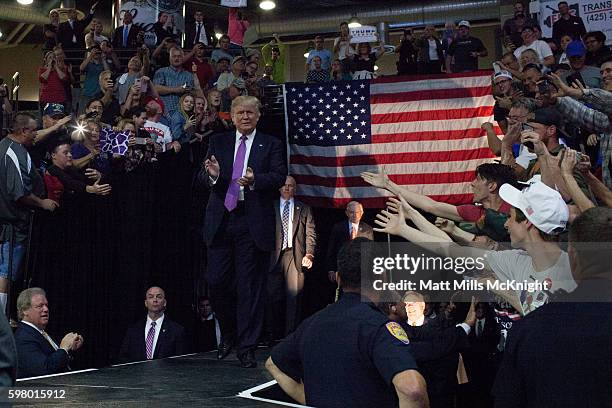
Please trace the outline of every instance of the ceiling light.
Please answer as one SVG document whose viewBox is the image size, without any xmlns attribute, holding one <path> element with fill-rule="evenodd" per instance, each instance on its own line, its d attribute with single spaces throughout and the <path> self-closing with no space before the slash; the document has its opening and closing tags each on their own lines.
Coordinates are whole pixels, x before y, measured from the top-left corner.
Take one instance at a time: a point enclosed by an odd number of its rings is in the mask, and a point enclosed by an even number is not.
<svg viewBox="0 0 612 408">
<path fill-rule="evenodd" d="M 3 33 L 0 29 L 0 38 L 2 38 L 3 34 Z"/>
<path fill-rule="evenodd" d="M 29 5 L 33 3 L 33 0 L 17 0 L 18 3 L 24 5 Z"/>
<path fill-rule="evenodd" d="M 374 67 L 374 71 L 378 71 L 379 68 L 376 64 Z"/>
<path fill-rule="evenodd" d="M 354 16 L 349 20 L 348 27 L 351 28 L 356 28 L 361 27 L 361 24 L 355 16 Z"/>
<path fill-rule="evenodd" d="M 260 2 L 259 7 L 264 10 L 271 10 L 275 8 L 276 6 L 275 2 L 272 0 L 264 0 Z"/>
<path fill-rule="evenodd" d="M 215 32 L 215 36 L 218 41 L 223 35 L 221 32 Z"/>
</svg>

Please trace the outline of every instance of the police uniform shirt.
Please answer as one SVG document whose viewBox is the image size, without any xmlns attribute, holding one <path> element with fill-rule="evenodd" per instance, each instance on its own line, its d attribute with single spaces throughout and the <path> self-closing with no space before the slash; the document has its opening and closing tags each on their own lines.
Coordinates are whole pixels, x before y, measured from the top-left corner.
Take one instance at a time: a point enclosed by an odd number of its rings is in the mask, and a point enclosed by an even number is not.
<svg viewBox="0 0 612 408">
<path fill-rule="evenodd" d="M 303 322 L 298 329 L 272 350 L 271 357 L 277 367 L 282 371 L 297 381 L 303 380 L 307 405 L 321 407 L 375 407 L 380 408 L 397 406 L 397 397 L 392 382 L 394 376 L 403 371 L 417 368 L 416 363 L 409 351 L 408 338 L 399 324 L 389 321 L 386 316 L 371 303 L 362 302 L 359 294 L 345 293 L 338 302 L 327 307 Z"/>
</svg>

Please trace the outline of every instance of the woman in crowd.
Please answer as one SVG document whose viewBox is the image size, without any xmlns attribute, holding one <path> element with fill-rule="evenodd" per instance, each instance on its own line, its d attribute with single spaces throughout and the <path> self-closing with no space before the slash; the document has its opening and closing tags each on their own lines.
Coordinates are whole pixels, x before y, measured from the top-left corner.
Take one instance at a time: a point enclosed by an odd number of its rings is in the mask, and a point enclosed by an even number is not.
<svg viewBox="0 0 612 408">
<path fill-rule="evenodd" d="M 571 36 L 566 34 L 567 35 L 563 35 L 560 39 L 560 49 L 561 53 L 558 56 L 557 64 L 568 64 L 569 66 L 569 59 L 567 58 L 566 51 L 567 45 L 573 40 Z"/>
<path fill-rule="evenodd" d="M 182 95 L 179 101 L 179 109 L 172 114 L 171 119 L 171 127 L 173 139 L 179 142 L 184 147 L 188 146 L 191 138 L 194 134 L 196 130 L 195 98 L 192 94 L 187 93 Z"/>
<path fill-rule="evenodd" d="M 209 127 L 210 114 L 208 110 L 208 104 L 206 99 L 202 97 L 195 97 L 195 118 L 196 120 L 194 137 L 198 140 L 191 145 L 193 163 L 201 163 L 208 149 L 208 137 L 212 132 Z"/>
<path fill-rule="evenodd" d="M 219 114 L 221 109 L 221 93 L 216 90 L 210 90 L 207 97 L 208 101 L 209 123 L 209 129 L 213 130 L 213 132 L 223 132 L 230 129 L 230 122 L 223 118 L 221 118 Z"/>
<path fill-rule="evenodd" d="M 85 193 L 100 195 L 108 195 L 111 191 L 111 186 L 108 184 L 99 184 L 102 176 L 99 171 L 90 168 L 86 169 L 84 174 L 74 168 L 71 147 L 68 141 L 59 141 L 51 150 L 52 165 L 45 172 L 44 179 L 49 198 L 59 202 L 64 194 Z"/>
<path fill-rule="evenodd" d="M 84 115 L 80 115 L 82 120 L 83 118 L 93 120 L 97 122 L 101 120 L 104 108 L 103 102 L 99 99 L 95 99 L 95 98 L 88 101 L 85 106 L 85 110 Z M 107 124 L 103 124 L 101 125 L 108 126 Z"/>
<path fill-rule="evenodd" d="M 331 75 L 331 80 L 334 81 L 345 81 L 352 80 L 352 76 L 349 72 L 344 72 L 344 68 L 342 63 L 339 59 L 335 59 L 332 63 L 331 68 L 332 68 Z"/>
<path fill-rule="evenodd" d="M 377 59 L 384 54 L 384 42 L 380 41 L 379 49 L 374 54 L 369 43 L 359 43 L 357 50 L 357 55 L 354 56 L 351 66 L 351 70 L 353 73 L 353 79 L 370 79 L 374 77 L 375 65 Z"/>
<path fill-rule="evenodd" d="M 68 111 L 69 99 L 67 89 L 70 85 L 70 74 L 65 64 L 58 64 L 55 52 L 51 50 L 45 54 L 43 65 L 39 70 L 39 79 L 40 85 L 39 102 L 41 113 L 44 106 L 48 103 L 58 103 L 64 105 L 65 110 Z"/>
<path fill-rule="evenodd" d="M 73 144 L 71 149 L 74 166 L 79 169 L 90 167 L 106 175 L 111 172 L 111 154 L 101 151 L 100 142 L 100 133 L 102 128 L 99 122 L 95 120 L 90 119 L 86 122 L 84 131 L 75 131 L 72 136 L 74 141 L 78 143 Z"/>
</svg>

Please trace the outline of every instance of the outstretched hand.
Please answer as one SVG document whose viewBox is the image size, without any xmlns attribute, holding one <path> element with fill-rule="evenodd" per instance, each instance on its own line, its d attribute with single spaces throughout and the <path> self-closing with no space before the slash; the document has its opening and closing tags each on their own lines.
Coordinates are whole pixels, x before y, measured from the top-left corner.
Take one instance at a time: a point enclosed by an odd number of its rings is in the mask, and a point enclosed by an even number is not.
<svg viewBox="0 0 612 408">
<path fill-rule="evenodd" d="M 397 213 L 393 213 L 387 210 L 383 210 L 378 214 L 377 214 L 375 222 L 380 228 L 374 228 L 374 231 L 395 235 L 399 236 L 406 225 L 404 220 L 405 216 L 403 208 L 403 204 L 406 203 L 404 199 L 400 197 L 402 205 Z"/>
<path fill-rule="evenodd" d="M 382 188 L 386 189 L 391 181 L 388 176 L 385 172 L 383 168 L 381 168 L 379 173 L 366 172 L 362 172 L 361 175 L 362 179 L 369 184 L 375 187 Z"/>
</svg>

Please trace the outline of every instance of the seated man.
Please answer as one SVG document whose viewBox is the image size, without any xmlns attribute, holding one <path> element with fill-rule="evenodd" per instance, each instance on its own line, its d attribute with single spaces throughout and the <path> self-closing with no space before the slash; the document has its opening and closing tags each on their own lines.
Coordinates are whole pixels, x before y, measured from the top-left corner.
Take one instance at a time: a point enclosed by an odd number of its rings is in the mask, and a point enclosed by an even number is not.
<svg viewBox="0 0 612 408">
<path fill-rule="evenodd" d="M 147 290 L 144 303 L 147 310 L 147 318 L 140 321 L 128 329 L 119 353 L 119 362 L 139 361 L 170 357 L 186 353 L 185 331 L 183 327 L 166 317 L 164 313 L 166 306 L 165 291 L 159 287 L 154 286 Z"/>
<path fill-rule="evenodd" d="M 45 331 L 47 325 L 49 321 L 49 308 L 44 289 L 33 287 L 21 292 L 17 300 L 17 309 L 18 315 L 21 320 L 15 333 L 15 339 L 18 357 L 18 364 L 17 377 L 22 378 L 46 375 L 64 372 L 70 370 L 68 365 L 71 358 L 71 352 L 78 350 L 83 345 L 83 337 L 76 333 L 67 333 L 61 341 L 59 347 Z"/>
</svg>

